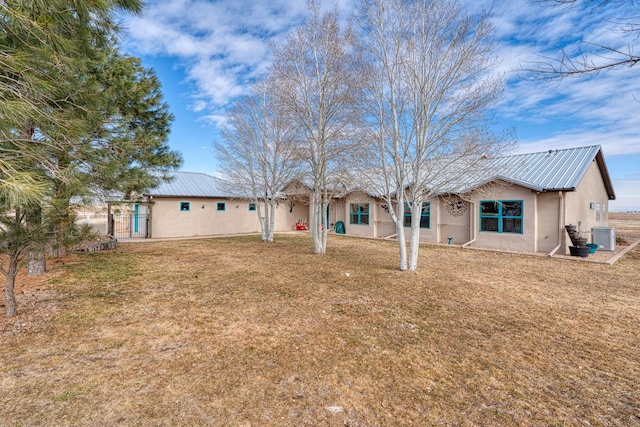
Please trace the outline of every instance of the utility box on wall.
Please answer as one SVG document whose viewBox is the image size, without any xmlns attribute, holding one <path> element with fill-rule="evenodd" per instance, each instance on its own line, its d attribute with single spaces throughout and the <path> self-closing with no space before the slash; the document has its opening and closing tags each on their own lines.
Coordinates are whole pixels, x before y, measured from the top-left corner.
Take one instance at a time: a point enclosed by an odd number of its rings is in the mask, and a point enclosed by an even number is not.
<svg viewBox="0 0 640 427">
<path fill-rule="evenodd" d="M 615 251 L 616 247 L 615 229 L 610 227 L 592 227 L 592 243 L 597 244 L 599 250 L 610 251 Z"/>
</svg>

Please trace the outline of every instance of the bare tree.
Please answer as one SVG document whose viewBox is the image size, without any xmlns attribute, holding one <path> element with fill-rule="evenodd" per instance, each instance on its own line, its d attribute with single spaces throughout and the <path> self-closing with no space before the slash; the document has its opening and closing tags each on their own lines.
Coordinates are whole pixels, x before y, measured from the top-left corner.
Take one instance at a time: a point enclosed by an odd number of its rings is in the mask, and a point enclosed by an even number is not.
<svg viewBox="0 0 640 427">
<path fill-rule="evenodd" d="M 482 164 L 480 155 L 496 153 L 508 142 L 507 135 L 496 135 L 487 129 L 491 124 L 491 110 L 501 94 L 502 80 L 492 71 L 496 59 L 492 56 L 491 27 L 486 16 L 465 16 L 458 4 L 451 1 L 363 0 L 358 3 L 358 20 L 361 30 L 362 48 L 374 70 L 368 84 L 370 100 L 370 136 L 376 143 L 376 163 L 368 166 L 370 185 L 376 184 L 386 200 L 390 215 L 396 226 L 400 252 L 400 270 L 415 270 L 417 266 L 421 214 L 427 200 L 444 192 L 452 181 L 462 180 Z M 411 211 L 410 252 L 407 262 L 404 229 L 405 208 Z"/>
<path fill-rule="evenodd" d="M 320 254 L 326 251 L 327 224 L 324 219 L 324 213 L 339 178 L 346 169 L 346 164 L 351 157 L 348 153 L 357 146 L 356 130 L 362 112 L 358 104 L 363 71 L 355 46 L 355 37 L 351 29 L 341 30 L 336 10 L 321 15 L 318 1 L 312 0 L 307 3 L 311 14 L 308 21 L 288 38 L 284 44 L 275 48 L 271 73 L 280 83 L 283 90 L 278 93 L 280 113 L 297 127 L 300 158 L 307 162 L 310 180 L 313 185 L 313 211 L 311 223 L 314 253 Z"/>
<path fill-rule="evenodd" d="M 274 79 L 259 81 L 254 85 L 252 94 L 236 101 L 227 113 L 227 124 L 222 131 L 223 140 L 213 143 L 224 181 L 229 192 L 240 197 L 249 197 L 256 206 L 256 211 L 260 222 L 263 242 L 272 242 L 274 238 L 275 212 L 279 191 L 290 181 L 300 175 L 300 164 L 293 146 L 294 138 L 294 128 L 285 117 L 279 114 L 274 102 L 274 93 L 279 90 Z"/>
<path fill-rule="evenodd" d="M 640 57 L 631 42 L 623 46 L 613 46 L 595 41 L 586 40 L 582 42 L 582 47 L 575 53 L 561 48 L 559 58 L 543 57 L 540 61 L 522 63 L 518 70 L 523 72 L 531 79 L 551 80 L 584 75 L 597 74 L 603 71 L 624 68 L 634 68 L 640 61 Z M 598 13 L 615 9 L 622 15 L 618 18 L 609 19 L 612 32 L 620 35 L 620 40 L 627 35 L 634 40 L 640 36 L 640 7 L 635 0 L 537 0 L 540 4 L 545 6 L 575 8 L 580 7 L 584 9 L 585 13 L 591 12 Z"/>
</svg>

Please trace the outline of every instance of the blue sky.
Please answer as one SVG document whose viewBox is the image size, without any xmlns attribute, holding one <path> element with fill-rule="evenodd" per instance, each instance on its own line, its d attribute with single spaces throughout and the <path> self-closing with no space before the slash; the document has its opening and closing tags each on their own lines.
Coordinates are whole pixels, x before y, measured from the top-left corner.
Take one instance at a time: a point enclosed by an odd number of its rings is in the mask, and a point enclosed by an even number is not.
<svg viewBox="0 0 640 427">
<path fill-rule="evenodd" d="M 584 41 L 626 50 L 636 41 L 614 29 L 621 18 L 635 16 L 634 11 L 611 7 L 586 10 L 580 8 L 544 7 L 534 0 L 461 0 L 462 5 L 471 13 L 490 8 L 498 45 L 496 55 L 500 62 L 497 72 L 503 73 L 506 81 L 505 97 L 496 111 L 500 127 L 515 126 L 518 138 L 518 152 L 532 152 L 596 144 L 602 146 L 617 197 L 610 205 L 610 210 L 640 210 L 640 67 L 604 72 L 596 76 L 586 76 L 550 82 L 525 80 L 514 70 L 525 61 L 540 61 L 541 57 L 558 57 L 561 47 L 571 54 L 576 54 Z M 145 66 L 154 68 L 162 83 L 164 96 L 176 118 L 169 140 L 171 147 L 182 152 L 184 159 L 183 170 L 215 174 L 217 165 L 210 145 L 218 137 L 217 126 L 223 120 L 225 108 L 237 97 L 247 93 L 251 80 L 265 72 L 270 62 L 269 40 L 279 42 L 306 18 L 306 8 L 304 0 L 148 0 L 144 15 L 124 18 L 127 31 L 122 42 L 125 51 L 142 58 Z M 353 0 L 322 0 L 323 8 L 337 6 L 345 20 L 353 8 Z"/>
</svg>

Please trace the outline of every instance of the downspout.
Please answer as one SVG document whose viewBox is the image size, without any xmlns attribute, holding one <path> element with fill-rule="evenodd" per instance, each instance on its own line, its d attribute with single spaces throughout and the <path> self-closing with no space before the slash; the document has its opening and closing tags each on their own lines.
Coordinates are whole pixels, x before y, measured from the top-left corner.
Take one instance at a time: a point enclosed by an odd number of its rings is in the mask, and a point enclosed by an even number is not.
<svg viewBox="0 0 640 427">
<path fill-rule="evenodd" d="M 469 245 L 475 242 L 477 237 L 477 227 L 475 221 L 476 217 L 475 212 L 476 214 L 475 207 L 475 203 L 471 202 L 469 202 L 471 205 L 471 220 L 472 238 L 471 240 L 461 245 L 461 248 L 464 248 Z"/>
<path fill-rule="evenodd" d="M 563 235 L 564 219 L 564 203 L 563 192 L 559 190 L 559 226 L 558 245 L 547 255 L 551 257 L 559 250 L 563 243 L 563 238 L 562 240 Z"/>
</svg>

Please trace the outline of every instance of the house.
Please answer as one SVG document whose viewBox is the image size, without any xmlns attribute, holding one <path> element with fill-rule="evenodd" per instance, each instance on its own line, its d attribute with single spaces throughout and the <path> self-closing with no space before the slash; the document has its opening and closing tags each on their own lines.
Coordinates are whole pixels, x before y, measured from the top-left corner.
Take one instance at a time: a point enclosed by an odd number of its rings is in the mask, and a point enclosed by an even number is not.
<svg viewBox="0 0 640 427">
<path fill-rule="evenodd" d="M 484 159 L 483 172 L 463 184 L 454 183 L 425 202 L 422 207 L 420 241 L 427 242 L 453 244 L 503 250 L 554 253 L 568 253 L 569 242 L 563 226 L 573 223 L 588 238 L 592 227 L 608 227 L 608 202 L 616 198 L 601 148 L 597 146 L 590 146 Z M 396 229 L 387 212 L 386 201 L 374 193 L 360 189 L 331 204 L 332 220 L 344 222 L 346 234 L 366 236 L 393 237 Z M 410 214 L 405 212 L 405 224 L 410 225 Z"/>
<path fill-rule="evenodd" d="M 608 202 L 616 198 L 602 151 L 599 146 L 583 147 L 483 159 L 486 164 L 482 169 L 487 172 L 466 178 L 463 182 L 452 182 L 423 204 L 420 222 L 420 241 L 453 244 L 502 250 L 553 253 L 568 253 L 569 242 L 563 227 L 573 223 L 588 237 L 592 227 L 608 227 Z M 148 208 L 149 218 L 149 236 L 153 238 L 215 235 L 258 232 L 260 228 L 255 205 L 246 199 L 229 196 L 221 187 L 217 179 L 205 174 L 172 171 L 173 180 L 162 184 L 145 194 Z M 327 209 L 326 223 L 331 227 L 342 221 L 347 235 L 394 238 L 396 231 L 385 199 L 365 185 L 359 185 L 333 198 Z M 311 217 L 310 195 L 312 188 L 297 181 L 284 188 L 276 212 L 276 232 L 295 230 L 296 224 Z M 405 212 L 405 224 L 410 225 L 410 214 Z"/>
<path fill-rule="evenodd" d="M 148 237 L 156 238 L 203 236 L 260 232 L 260 226 L 257 214 L 257 205 L 246 198 L 233 197 L 226 192 L 218 179 L 208 174 L 177 171 L 170 173 L 172 179 L 168 182 L 164 182 L 144 194 L 144 201 L 138 211 L 141 215 L 148 214 Z M 279 232 L 292 230 L 297 222 L 309 216 L 306 206 L 289 206 L 285 199 L 277 205 L 275 219 L 275 231 Z"/>
</svg>

